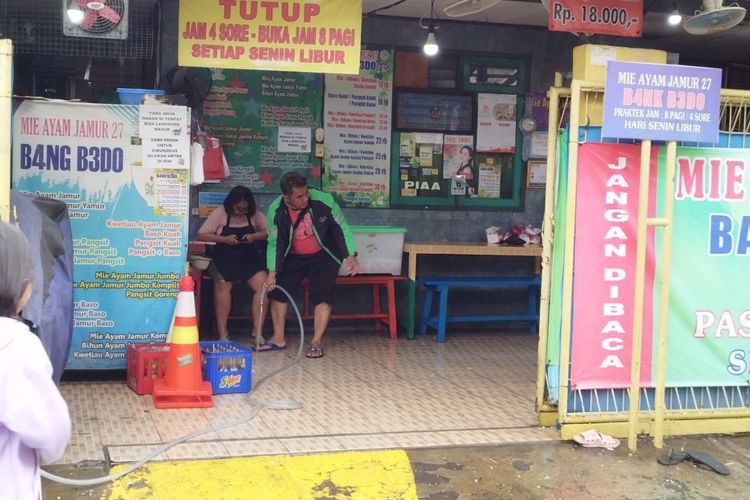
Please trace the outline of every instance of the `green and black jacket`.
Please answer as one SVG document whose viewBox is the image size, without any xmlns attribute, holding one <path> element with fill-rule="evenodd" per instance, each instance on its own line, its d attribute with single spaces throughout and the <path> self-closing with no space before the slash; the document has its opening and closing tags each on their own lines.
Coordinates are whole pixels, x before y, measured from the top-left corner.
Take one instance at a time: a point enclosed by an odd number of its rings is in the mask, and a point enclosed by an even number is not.
<svg viewBox="0 0 750 500">
<path fill-rule="evenodd" d="M 331 195 L 312 188 L 308 188 L 310 198 L 307 210 L 311 217 L 314 234 L 319 245 L 332 259 L 340 265 L 344 258 L 355 254 L 356 250 L 351 230 L 340 208 Z M 293 234 L 293 224 L 282 195 L 275 199 L 269 206 L 267 212 L 267 264 L 269 271 L 280 271 L 283 266 L 284 259 L 291 250 L 291 245 Z"/>
</svg>

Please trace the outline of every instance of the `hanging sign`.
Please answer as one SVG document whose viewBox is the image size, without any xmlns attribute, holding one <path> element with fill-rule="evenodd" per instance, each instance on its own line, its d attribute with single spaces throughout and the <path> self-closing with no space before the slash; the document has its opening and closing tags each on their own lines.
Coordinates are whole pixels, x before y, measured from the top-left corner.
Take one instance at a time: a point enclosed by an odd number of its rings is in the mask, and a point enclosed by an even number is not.
<svg viewBox="0 0 750 500">
<path fill-rule="evenodd" d="M 560 31 L 638 37 L 642 36 L 643 16 L 643 0 L 550 0 L 548 14 L 548 30 L 553 31 Z"/>
<path fill-rule="evenodd" d="M 730 149 L 685 147 L 677 149 L 675 180 L 675 195 L 672 222 L 671 267 L 669 279 L 670 296 L 667 323 L 666 386 L 746 386 L 750 372 L 749 336 L 750 316 L 745 284 L 750 280 L 750 267 L 746 264 L 750 252 L 750 178 L 747 174 L 750 163 L 750 152 L 745 149 Z M 661 153 L 660 160 L 663 165 L 665 155 Z"/>
<path fill-rule="evenodd" d="M 639 189 L 640 146 L 629 144 L 609 144 L 588 142 L 579 147 L 579 170 L 587 175 L 579 175 L 576 196 L 576 233 L 574 245 L 574 266 L 571 368 L 571 387 L 580 389 L 629 387 L 630 379 L 635 277 L 636 241 Z M 652 309 L 644 306 L 641 375 L 641 386 L 651 383 L 651 353 Z M 651 304 L 653 276 L 653 245 L 647 252 L 646 283 L 643 304 Z M 651 175 L 656 173 L 656 147 L 652 151 Z M 651 183 L 650 199 L 655 198 L 655 183 Z"/>
<path fill-rule="evenodd" d="M 358 74 L 361 31 L 362 0 L 341 0 L 253 1 L 179 0 L 178 62 L 180 66 L 197 66 L 202 67 L 351 74 Z"/>
<path fill-rule="evenodd" d="M 602 133 L 603 137 L 618 138 L 684 141 L 715 143 L 718 139 L 721 77 L 722 69 L 662 64 L 639 63 L 610 60 L 607 64 Z"/>
</svg>

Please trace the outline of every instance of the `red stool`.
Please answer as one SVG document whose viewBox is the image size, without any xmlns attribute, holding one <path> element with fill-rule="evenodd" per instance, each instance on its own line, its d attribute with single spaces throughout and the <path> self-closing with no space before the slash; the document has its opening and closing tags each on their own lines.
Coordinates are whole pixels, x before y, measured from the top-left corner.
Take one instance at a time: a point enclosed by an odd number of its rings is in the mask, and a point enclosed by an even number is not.
<svg viewBox="0 0 750 500">
<path fill-rule="evenodd" d="M 395 296 L 395 281 L 405 280 L 405 276 L 364 274 L 352 276 L 339 276 L 336 280 L 336 285 L 372 285 L 372 312 L 348 313 L 340 313 L 332 312 L 331 319 L 374 319 L 374 331 L 380 332 L 384 323 L 388 325 L 390 338 L 397 339 L 397 326 Z M 309 302 L 309 282 L 306 278 L 302 283 L 303 289 L 303 319 L 309 319 L 313 318 Z M 380 289 L 381 285 L 386 287 L 387 303 L 387 311 L 381 311 Z"/>
</svg>

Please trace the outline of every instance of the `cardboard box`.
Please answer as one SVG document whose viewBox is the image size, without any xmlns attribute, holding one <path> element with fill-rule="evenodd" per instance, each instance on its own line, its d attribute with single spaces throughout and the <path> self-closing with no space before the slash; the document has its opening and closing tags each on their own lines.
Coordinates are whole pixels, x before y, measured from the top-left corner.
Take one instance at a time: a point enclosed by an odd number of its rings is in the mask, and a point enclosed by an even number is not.
<svg viewBox="0 0 750 500">
<path fill-rule="evenodd" d="M 667 52 L 662 50 L 633 48 L 588 44 L 576 46 L 573 50 L 573 79 L 583 80 L 604 83 L 606 74 L 606 65 L 609 60 L 667 64 Z"/>
<path fill-rule="evenodd" d="M 604 84 L 606 76 L 606 65 L 609 60 L 667 64 L 667 52 L 662 50 L 633 48 L 588 44 L 576 46 L 573 50 L 573 79 L 595 82 Z M 594 126 L 601 126 L 602 122 L 603 96 L 599 94 L 594 98 L 582 99 L 579 108 L 580 124 L 588 124 Z"/>
</svg>

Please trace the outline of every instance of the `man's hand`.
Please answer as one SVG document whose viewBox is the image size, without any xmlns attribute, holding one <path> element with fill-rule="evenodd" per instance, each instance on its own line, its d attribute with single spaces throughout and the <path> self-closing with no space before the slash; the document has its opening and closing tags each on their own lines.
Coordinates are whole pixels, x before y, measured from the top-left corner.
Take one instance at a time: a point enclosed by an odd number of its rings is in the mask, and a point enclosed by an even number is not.
<svg viewBox="0 0 750 500">
<path fill-rule="evenodd" d="M 348 275 L 353 276 L 360 272 L 360 267 L 358 262 L 355 256 L 351 255 L 346 257 L 344 261 L 347 267 Z"/>
<path fill-rule="evenodd" d="M 275 286 L 276 282 L 276 271 L 272 271 L 268 273 L 267 277 L 264 282 L 263 286 L 267 289 L 266 290 L 270 292 Z"/>
</svg>

